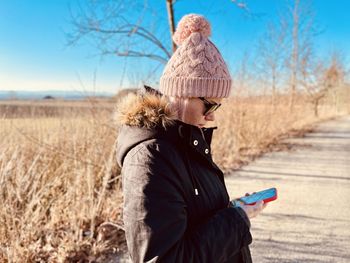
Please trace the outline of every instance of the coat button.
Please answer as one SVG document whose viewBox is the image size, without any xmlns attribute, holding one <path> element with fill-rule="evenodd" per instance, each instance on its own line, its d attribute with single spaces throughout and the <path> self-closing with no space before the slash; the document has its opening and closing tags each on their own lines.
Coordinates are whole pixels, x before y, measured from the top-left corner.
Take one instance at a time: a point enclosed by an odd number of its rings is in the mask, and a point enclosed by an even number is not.
<svg viewBox="0 0 350 263">
<path fill-rule="evenodd" d="M 198 140 L 194 140 L 193 143 L 196 147 L 198 144 Z"/>
<path fill-rule="evenodd" d="M 208 154 L 209 153 L 209 149 L 205 149 L 205 154 Z"/>
</svg>

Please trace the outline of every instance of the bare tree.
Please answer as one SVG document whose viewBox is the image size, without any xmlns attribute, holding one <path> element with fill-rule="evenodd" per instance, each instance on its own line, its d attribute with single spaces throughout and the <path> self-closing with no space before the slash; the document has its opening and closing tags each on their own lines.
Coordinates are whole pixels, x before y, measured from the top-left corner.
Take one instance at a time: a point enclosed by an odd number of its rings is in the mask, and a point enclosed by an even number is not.
<svg viewBox="0 0 350 263">
<path fill-rule="evenodd" d="M 340 53 L 333 53 L 329 65 L 326 65 L 326 63 L 321 61 L 315 62 L 310 58 L 311 53 L 310 51 L 304 55 L 301 61 L 301 77 L 300 82 L 307 92 L 310 101 L 313 105 L 314 111 L 315 116 L 318 117 L 318 107 L 321 100 L 325 98 L 328 94 L 332 94 L 333 100 L 333 105 L 336 111 L 338 110 L 338 99 L 339 101 L 338 91 L 344 81 L 344 77 L 345 73 L 344 67 L 338 55 Z"/>
<path fill-rule="evenodd" d="M 317 32 L 314 21 L 314 14 L 312 10 L 310 1 L 291 0 L 287 8 L 287 19 L 289 30 L 289 41 L 291 44 L 286 62 L 287 67 L 289 70 L 289 87 L 290 95 L 289 108 L 292 112 L 295 104 L 297 91 L 300 79 L 307 71 L 302 72 L 301 67 L 302 59 L 305 63 L 305 59 L 311 57 L 307 53 L 311 51 L 310 47 L 312 46 L 312 38 Z M 310 65 L 310 63 L 306 63 L 306 65 Z"/>
<path fill-rule="evenodd" d="M 328 86 L 323 82 L 322 75 L 324 71 L 324 67 L 322 62 L 315 63 L 313 62 L 312 66 L 308 65 L 309 61 L 304 59 L 301 64 L 301 75 L 300 82 L 307 92 L 308 100 L 313 105 L 313 109 L 315 117 L 318 117 L 318 110 L 321 100 L 325 97 L 328 90 Z"/>
<path fill-rule="evenodd" d="M 234 85 L 236 86 L 236 96 L 249 96 L 251 91 L 249 89 L 249 82 L 252 78 L 251 74 L 249 71 L 249 66 L 250 68 L 249 61 L 249 53 L 245 52 L 242 59 L 240 64 L 235 74 L 235 81 Z M 246 94 L 244 93 L 247 92 Z"/>
<path fill-rule="evenodd" d="M 337 113 L 339 109 L 340 92 L 340 90 L 343 86 L 346 72 L 345 73 L 345 68 L 343 63 L 342 62 L 340 52 L 338 52 L 334 51 L 331 57 L 330 65 L 326 69 L 324 73 L 324 80 L 325 84 L 328 88 L 332 97 L 334 110 L 335 109 Z"/>
<path fill-rule="evenodd" d="M 142 57 L 157 61 L 163 64 L 167 62 L 172 54 L 164 44 L 165 41 L 156 35 L 156 19 L 149 21 L 152 17 L 156 18 L 156 11 L 152 10 L 146 0 L 142 3 L 139 1 L 112 1 L 108 0 L 100 1 L 94 1 L 90 0 L 83 9 L 81 6 L 76 14 L 71 13 L 74 32 L 67 34 L 68 41 L 68 45 L 72 45 L 76 44 L 84 38 L 96 47 L 99 51 L 100 55 L 111 55 L 131 57 Z"/>
<path fill-rule="evenodd" d="M 293 22 L 292 33 L 292 40 L 293 38 L 292 47 L 292 52 L 290 60 L 290 67 L 291 71 L 290 82 L 290 108 L 291 112 L 293 110 L 295 97 L 297 82 L 298 61 L 299 41 L 298 43 L 299 33 L 299 21 L 300 17 L 299 10 L 299 6 L 300 0 L 295 0 L 294 5 L 294 7 L 292 11 Z"/>
<path fill-rule="evenodd" d="M 173 6 L 175 2 L 175 0 L 166 0 L 167 10 L 169 23 L 170 31 L 172 46 L 172 51 L 175 52 L 177 47 L 175 43 L 172 38 L 175 32 L 175 25 L 174 14 L 174 10 Z"/>
<path fill-rule="evenodd" d="M 282 19 L 278 25 L 273 24 L 269 24 L 266 32 L 261 38 L 257 47 L 258 50 L 257 55 L 258 57 L 256 65 L 258 71 L 264 80 L 267 80 L 269 86 L 272 94 L 272 102 L 275 110 L 276 102 L 277 85 L 280 83 L 282 78 L 281 73 L 283 66 L 285 50 L 286 40 L 285 42 L 286 34 L 285 24 Z"/>
</svg>

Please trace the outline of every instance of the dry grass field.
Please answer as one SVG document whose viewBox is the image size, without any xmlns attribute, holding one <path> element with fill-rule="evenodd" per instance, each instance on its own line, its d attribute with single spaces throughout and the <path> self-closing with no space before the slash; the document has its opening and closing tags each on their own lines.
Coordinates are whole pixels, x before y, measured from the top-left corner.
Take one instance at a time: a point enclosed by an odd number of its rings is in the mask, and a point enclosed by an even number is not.
<svg viewBox="0 0 350 263">
<path fill-rule="evenodd" d="M 113 122 L 114 103 L 99 101 L 90 102 L 13 102 L 0 102 L 0 262 L 96 262 L 107 262 L 125 249 L 125 245 L 121 221 L 121 207 L 122 199 L 119 172 L 115 159 L 115 146 L 117 135 L 117 128 Z M 216 124 L 219 128 L 215 133 L 212 146 L 215 161 L 226 171 L 237 168 L 263 153 L 286 148 L 289 145 L 279 143 L 279 139 L 295 135 L 301 135 L 312 127 L 314 123 L 350 112 L 347 104 L 335 112 L 332 106 L 321 105 L 319 118 L 314 117 L 311 105 L 300 99 L 293 112 L 289 112 L 283 97 L 274 108 L 268 98 L 244 99 L 231 98 L 218 112 Z"/>
</svg>

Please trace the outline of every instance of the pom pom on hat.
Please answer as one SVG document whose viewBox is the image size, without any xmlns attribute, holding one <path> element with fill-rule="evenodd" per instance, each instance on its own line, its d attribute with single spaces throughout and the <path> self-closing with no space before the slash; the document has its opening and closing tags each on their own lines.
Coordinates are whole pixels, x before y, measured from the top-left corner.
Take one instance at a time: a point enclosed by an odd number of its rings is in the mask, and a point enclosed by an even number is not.
<svg viewBox="0 0 350 263">
<path fill-rule="evenodd" d="M 195 14 L 190 14 L 185 16 L 179 21 L 175 34 L 174 32 L 174 34 L 173 39 L 176 44 L 179 45 L 185 41 L 192 33 L 197 32 L 201 33 L 204 37 L 209 37 L 211 33 L 211 28 L 210 24 L 203 16 Z"/>
</svg>

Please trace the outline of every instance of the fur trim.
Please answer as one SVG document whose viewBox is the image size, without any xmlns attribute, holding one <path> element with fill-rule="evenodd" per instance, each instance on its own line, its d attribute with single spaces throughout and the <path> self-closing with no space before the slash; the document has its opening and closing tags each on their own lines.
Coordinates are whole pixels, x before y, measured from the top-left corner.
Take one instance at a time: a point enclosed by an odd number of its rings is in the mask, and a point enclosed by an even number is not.
<svg viewBox="0 0 350 263">
<path fill-rule="evenodd" d="M 118 124 L 123 125 L 135 126 L 140 127 L 153 128 L 157 126 L 161 126 L 165 128 L 173 124 L 176 119 L 177 114 L 171 108 L 168 100 L 164 97 L 148 93 L 143 95 L 137 94 L 129 94 L 123 99 L 118 103 L 116 110 L 115 118 Z"/>
</svg>

